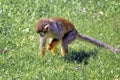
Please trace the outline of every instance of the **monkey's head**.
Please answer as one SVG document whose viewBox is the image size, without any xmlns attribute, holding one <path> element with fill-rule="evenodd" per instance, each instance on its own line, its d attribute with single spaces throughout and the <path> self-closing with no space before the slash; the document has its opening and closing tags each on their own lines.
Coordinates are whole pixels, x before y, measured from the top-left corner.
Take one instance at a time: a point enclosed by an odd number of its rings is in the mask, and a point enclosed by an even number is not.
<svg viewBox="0 0 120 80">
<path fill-rule="evenodd" d="M 44 19 L 40 19 L 37 23 L 35 27 L 35 31 L 39 34 L 41 35 L 39 36 L 45 36 L 45 35 L 48 31 L 49 22 L 48 19 L 42 18 Z"/>
<path fill-rule="evenodd" d="M 37 22 L 37 23 L 35 27 L 35 31 L 39 34 L 40 34 L 41 37 L 48 36 L 52 36 L 50 37 L 54 36 L 55 33 L 54 32 L 51 26 L 51 24 L 54 22 L 50 22 L 49 19 L 45 18 L 41 19 Z"/>
</svg>

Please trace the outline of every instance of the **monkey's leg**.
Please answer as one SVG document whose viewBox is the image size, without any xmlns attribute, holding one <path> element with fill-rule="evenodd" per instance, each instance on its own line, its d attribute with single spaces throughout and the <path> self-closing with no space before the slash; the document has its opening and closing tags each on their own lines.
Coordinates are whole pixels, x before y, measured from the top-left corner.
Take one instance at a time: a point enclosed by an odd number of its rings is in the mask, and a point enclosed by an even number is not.
<svg viewBox="0 0 120 80">
<path fill-rule="evenodd" d="M 76 39 L 77 32 L 74 30 L 72 31 L 71 31 L 64 36 L 62 40 L 61 45 L 62 46 L 61 49 L 61 53 L 62 57 L 66 56 L 64 55 L 68 53 L 68 44 L 69 44 Z"/>
<path fill-rule="evenodd" d="M 47 48 L 49 49 L 47 50 L 51 50 L 51 52 L 55 55 L 57 52 L 57 46 L 59 42 L 59 40 L 55 39 L 51 39 L 51 40 Z"/>
<path fill-rule="evenodd" d="M 67 52 L 68 54 L 68 45 L 65 41 L 64 39 L 61 43 L 61 54 L 63 58 Z"/>
</svg>

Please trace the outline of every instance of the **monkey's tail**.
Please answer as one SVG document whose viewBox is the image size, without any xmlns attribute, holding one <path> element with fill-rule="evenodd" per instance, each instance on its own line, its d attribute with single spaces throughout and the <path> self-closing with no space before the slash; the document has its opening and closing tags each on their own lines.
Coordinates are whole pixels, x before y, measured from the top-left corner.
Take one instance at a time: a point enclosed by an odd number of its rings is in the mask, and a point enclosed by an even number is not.
<svg viewBox="0 0 120 80">
<path fill-rule="evenodd" d="M 84 40 L 85 41 L 89 42 L 100 47 L 103 47 L 109 49 L 111 52 L 116 53 L 120 53 L 120 50 L 116 48 L 115 48 L 112 46 L 98 40 L 97 39 L 88 37 L 84 35 L 79 34 L 78 36 L 79 38 Z"/>
</svg>

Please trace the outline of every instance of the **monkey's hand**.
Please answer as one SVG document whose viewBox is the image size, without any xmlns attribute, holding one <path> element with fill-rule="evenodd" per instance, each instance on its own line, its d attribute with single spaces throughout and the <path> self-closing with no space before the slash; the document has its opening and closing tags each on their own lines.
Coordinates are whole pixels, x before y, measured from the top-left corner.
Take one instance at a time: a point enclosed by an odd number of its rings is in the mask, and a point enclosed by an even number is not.
<svg viewBox="0 0 120 80">
<path fill-rule="evenodd" d="M 40 53 L 40 57 L 44 57 L 46 49 L 47 48 L 45 48 L 41 50 Z"/>
<path fill-rule="evenodd" d="M 53 48 L 53 46 L 52 45 L 48 45 L 47 48 L 48 50 L 52 50 Z"/>
</svg>

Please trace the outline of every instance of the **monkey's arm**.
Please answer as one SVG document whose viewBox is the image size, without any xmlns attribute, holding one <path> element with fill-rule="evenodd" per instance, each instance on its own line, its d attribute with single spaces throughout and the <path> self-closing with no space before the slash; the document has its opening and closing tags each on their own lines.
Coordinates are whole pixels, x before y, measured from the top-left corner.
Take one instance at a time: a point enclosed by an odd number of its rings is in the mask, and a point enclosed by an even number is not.
<svg viewBox="0 0 120 80">
<path fill-rule="evenodd" d="M 41 37 L 40 35 L 40 54 L 42 58 L 45 54 L 45 53 L 46 47 L 45 49 L 46 43 L 46 37 Z"/>
</svg>

